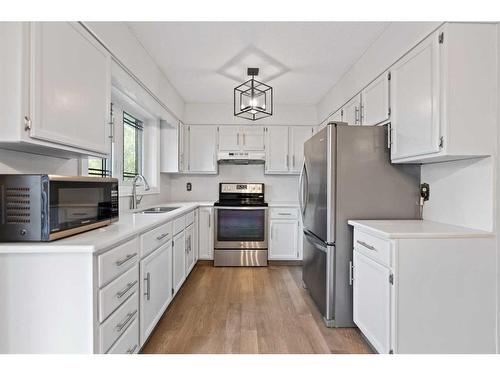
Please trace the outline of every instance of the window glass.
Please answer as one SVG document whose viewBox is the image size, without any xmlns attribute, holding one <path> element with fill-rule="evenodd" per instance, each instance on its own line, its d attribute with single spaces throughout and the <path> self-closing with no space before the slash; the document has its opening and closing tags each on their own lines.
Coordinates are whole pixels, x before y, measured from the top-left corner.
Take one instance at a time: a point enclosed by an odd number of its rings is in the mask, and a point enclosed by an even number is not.
<svg viewBox="0 0 500 375">
<path fill-rule="evenodd" d="M 124 111 L 123 114 L 123 180 L 125 181 L 132 180 L 137 175 L 142 173 L 143 129 L 143 122 Z"/>
</svg>

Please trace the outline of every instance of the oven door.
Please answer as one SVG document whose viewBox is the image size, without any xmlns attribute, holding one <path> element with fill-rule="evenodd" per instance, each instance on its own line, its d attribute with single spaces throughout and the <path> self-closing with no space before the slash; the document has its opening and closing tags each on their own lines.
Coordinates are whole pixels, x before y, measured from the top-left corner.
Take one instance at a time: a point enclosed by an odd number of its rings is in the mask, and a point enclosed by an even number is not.
<svg viewBox="0 0 500 375">
<path fill-rule="evenodd" d="M 267 249 L 268 245 L 267 225 L 268 221 L 268 212 L 267 207 L 215 207 L 215 249 Z"/>
</svg>

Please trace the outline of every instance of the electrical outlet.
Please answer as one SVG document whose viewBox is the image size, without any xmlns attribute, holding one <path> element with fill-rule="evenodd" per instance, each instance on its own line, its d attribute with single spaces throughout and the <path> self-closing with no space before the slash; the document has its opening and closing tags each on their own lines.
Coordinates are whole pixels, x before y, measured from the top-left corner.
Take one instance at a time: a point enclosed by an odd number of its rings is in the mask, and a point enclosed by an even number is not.
<svg viewBox="0 0 500 375">
<path fill-rule="evenodd" d="M 189 182 L 187 182 L 186 185 L 186 189 L 187 191 L 191 191 L 192 189 L 192 184 Z"/>
<path fill-rule="evenodd" d="M 420 186 L 420 194 L 423 201 L 428 201 L 430 196 L 430 188 L 429 184 L 425 183 L 422 183 Z"/>
</svg>

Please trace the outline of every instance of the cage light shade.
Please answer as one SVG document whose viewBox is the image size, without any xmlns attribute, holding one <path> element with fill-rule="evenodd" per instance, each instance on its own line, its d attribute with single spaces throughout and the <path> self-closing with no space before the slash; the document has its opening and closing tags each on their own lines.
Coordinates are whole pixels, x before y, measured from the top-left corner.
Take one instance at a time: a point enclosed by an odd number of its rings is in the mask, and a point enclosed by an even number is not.
<svg viewBox="0 0 500 375">
<path fill-rule="evenodd" d="M 243 118 L 254 121 L 267 117 L 272 116 L 273 112 L 273 88 L 252 78 L 234 89 L 234 115 Z"/>
</svg>

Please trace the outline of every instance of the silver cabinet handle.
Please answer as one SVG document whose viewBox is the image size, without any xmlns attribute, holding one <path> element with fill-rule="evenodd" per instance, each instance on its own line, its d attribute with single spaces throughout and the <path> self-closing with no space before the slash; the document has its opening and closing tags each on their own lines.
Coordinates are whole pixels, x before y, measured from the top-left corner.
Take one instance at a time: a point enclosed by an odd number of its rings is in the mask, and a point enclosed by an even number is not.
<svg viewBox="0 0 500 375">
<path fill-rule="evenodd" d="M 292 165 L 295 169 L 295 155 L 293 155 L 292 158 Z"/>
<path fill-rule="evenodd" d="M 144 280 L 146 283 L 146 292 L 143 294 L 145 295 L 147 300 L 149 301 L 150 299 L 150 275 L 149 271 L 146 275 L 146 278 Z"/>
<path fill-rule="evenodd" d="M 240 138 L 240 134 L 238 132 L 237 135 L 237 145 L 241 144 L 240 143 L 240 140 L 239 142 Z"/>
<path fill-rule="evenodd" d="M 285 216 L 291 216 L 291 213 L 278 213 L 278 215 Z"/>
<path fill-rule="evenodd" d="M 117 298 L 121 299 L 120 298 L 122 297 L 138 283 L 138 282 L 136 279 L 134 282 L 130 283 L 128 283 L 126 287 L 121 291 L 116 294 Z"/>
<path fill-rule="evenodd" d="M 137 251 L 136 253 L 131 254 L 127 254 L 125 258 L 121 260 L 116 261 L 116 266 L 120 267 L 121 266 L 138 255 Z"/>
<path fill-rule="evenodd" d="M 370 245 L 365 242 L 358 240 L 357 239 L 357 243 L 361 245 L 370 250 L 377 251 L 377 250 L 374 246 Z"/>
<path fill-rule="evenodd" d="M 137 314 L 138 310 L 136 309 L 135 311 L 128 314 L 123 322 L 116 325 L 116 328 L 119 333 L 131 320 Z"/>
<path fill-rule="evenodd" d="M 164 233 L 156 237 L 156 238 L 158 241 L 163 239 L 164 238 L 170 234 L 168 233 Z"/>
<path fill-rule="evenodd" d="M 289 168 L 289 156 L 287 153 L 286 160 L 286 167 Z"/>
<path fill-rule="evenodd" d="M 133 354 L 137 348 L 138 346 L 136 343 L 133 347 L 129 348 L 126 352 L 128 354 Z"/>
<path fill-rule="evenodd" d="M 355 125 L 357 125 L 359 120 L 359 109 L 356 105 L 355 107 Z"/>
<path fill-rule="evenodd" d="M 245 147 L 246 143 L 246 137 L 244 132 L 243 134 L 243 144 Z"/>
</svg>

